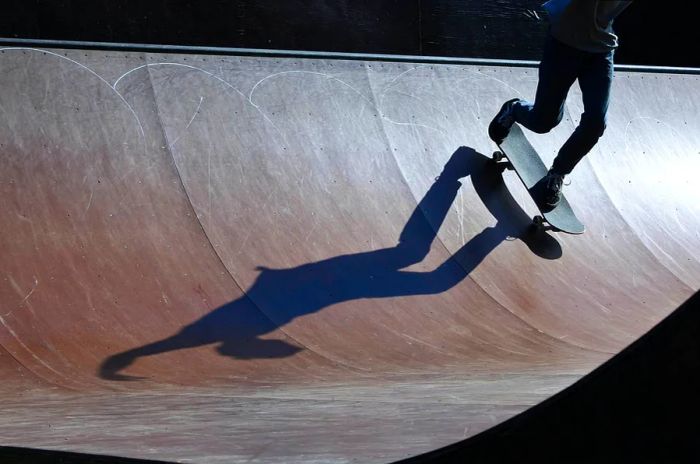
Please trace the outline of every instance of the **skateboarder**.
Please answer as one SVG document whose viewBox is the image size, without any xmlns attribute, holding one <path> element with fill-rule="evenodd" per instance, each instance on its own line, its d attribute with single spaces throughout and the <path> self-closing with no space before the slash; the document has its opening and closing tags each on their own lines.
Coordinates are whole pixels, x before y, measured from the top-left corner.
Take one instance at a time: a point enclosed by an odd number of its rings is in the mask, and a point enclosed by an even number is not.
<svg viewBox="0 0 700 464">
<path fill-rule="evenodd" d="M 605 130 L 613 71 L 613 55 L 619 41 L 612 28 L 613 21 L 632 1 L 590 0 L 550 0 L 544 4 L 550 20 L 550 28 L 539 69 L 539 80 L 534 104 L 517 98 L 506 102 L 489 126 L 489 135 L 497 144 L 504 140 L 515 122 L 537 133 L 546 133 L 559 124 L 563 116 L 564 105 L 569 88 L 578 79 L 582 94 L 584 109 L 580 123 L 571 136 L 560 149 L 547 175 L 541 182 L 544 205 L 553 208 L 559 203 L 564 176 L 570 174 L 579 161 L 593 148 Z"/>
</svg>

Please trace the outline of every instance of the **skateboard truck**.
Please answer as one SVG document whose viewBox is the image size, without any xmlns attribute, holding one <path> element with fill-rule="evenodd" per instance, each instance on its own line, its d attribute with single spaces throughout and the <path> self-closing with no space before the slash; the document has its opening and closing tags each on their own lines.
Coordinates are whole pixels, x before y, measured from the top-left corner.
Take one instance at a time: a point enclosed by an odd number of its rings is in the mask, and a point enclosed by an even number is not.
<svg viewBox="0 0 700 464">
<path fill-rule="evenodd" d="M 495 162 L 497 166 L 500 170 L 502 172 L 507 169 L 512 171 L 514 168 L 511 162 L 507 160 L 506 156 L 500 151 L 494 151 L 492 157 L 493 161 Z"/>
</svg>

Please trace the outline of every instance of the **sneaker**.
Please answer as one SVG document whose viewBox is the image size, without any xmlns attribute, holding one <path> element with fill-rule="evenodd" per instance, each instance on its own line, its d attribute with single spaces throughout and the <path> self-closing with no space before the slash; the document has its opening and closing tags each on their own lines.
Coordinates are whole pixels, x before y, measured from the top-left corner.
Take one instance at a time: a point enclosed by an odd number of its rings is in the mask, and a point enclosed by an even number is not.
<svg viewBox="0 0 700 464">
<path fill-rule="evenodd" d="M 561 200 L 561 193 L 564 180 L 564 176 L 555 172 L 550 169 L 546 176 L 542 179 L 542 185 L 543 189 L 542 194 L 542 198 L 545 206 L 552 209 L 556 207 Z"/>
<path fill-rule="evenodd" d="M 495 142 L 499 144 L 506 138 L 510 131 L 510 129 L 514 123 L 514 114 L 513 109 L 515 104 L 521 100 L 516 98 L 505 102 L 500 110 L 489 126 L 488 130 L 490 138 Z"/>
</svg>

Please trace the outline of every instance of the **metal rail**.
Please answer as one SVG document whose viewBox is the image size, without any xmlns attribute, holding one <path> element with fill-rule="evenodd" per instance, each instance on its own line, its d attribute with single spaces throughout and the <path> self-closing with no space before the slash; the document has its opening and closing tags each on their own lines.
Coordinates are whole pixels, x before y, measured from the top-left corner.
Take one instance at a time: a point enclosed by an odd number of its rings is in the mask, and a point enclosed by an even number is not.
<svg viewBox="0 0 700 464">
<path fill-rule="evenodd" d="M 538 61 L 471 58 L 406 55 L 329 52 L 241 48 L 147 44 L 56 40 L 34 39 L 0 38 L 0 45 L 8 46 L 104 50 L 113 51 L 152 52 L 183 54 L 198 54 L 267 57 L 313 59 L 371 61 L 424 63 L 429 64 L 502 66 L 511 67 L 538 67 Z M 700 74 L 700 68 L 635 65 L 615 65 L 616 71 L 659 73 L 694 74 Z"/>
</svg>

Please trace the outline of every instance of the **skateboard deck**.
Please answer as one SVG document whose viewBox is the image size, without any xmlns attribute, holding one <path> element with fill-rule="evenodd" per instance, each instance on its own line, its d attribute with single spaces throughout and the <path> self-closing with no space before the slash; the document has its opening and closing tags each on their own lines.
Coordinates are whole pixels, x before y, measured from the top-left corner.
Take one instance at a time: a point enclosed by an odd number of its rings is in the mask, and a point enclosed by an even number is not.
<svg viewBox="0 0 700 464">
<path fill-rule="evenodd" d="M 498 162 L 504 158 L 508 161 L 496 163 L 505 168 L 512 168 L 518 175 L 533 199 L 541 214 L 532 220 L 537 226 L 544 226 L 546 222 L 554 230 L 572 234 L 581 234 L 585 231 L 585 227 L 576 216 L 566 198 L 562 195 L 560 203 L 553 209 L 545 209 L 539 199 L 538 182 L 547 174 L 548 170 L 543 161 L 527 139 L 518 124 L 513 124 L 509 134 L 499 146 L 501 152 L 494 152 L 494 161 Z"/>
</svg>

